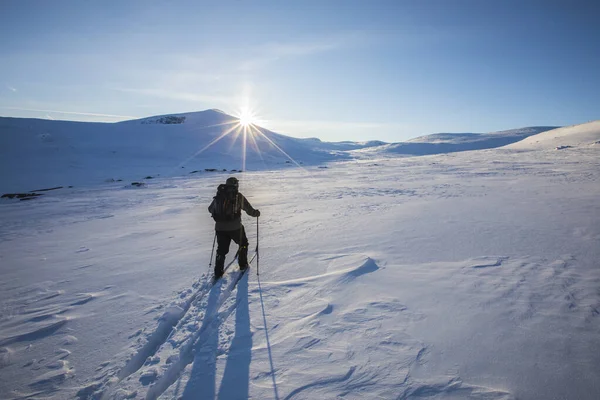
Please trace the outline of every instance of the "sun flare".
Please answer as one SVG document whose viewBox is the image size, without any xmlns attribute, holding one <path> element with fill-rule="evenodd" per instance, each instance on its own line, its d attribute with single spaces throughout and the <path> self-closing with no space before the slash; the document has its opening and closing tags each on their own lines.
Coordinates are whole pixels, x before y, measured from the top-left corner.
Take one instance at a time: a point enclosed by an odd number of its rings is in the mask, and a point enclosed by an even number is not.
<svg viewBox="0 0 600 400">
<path fill-rule="evenodd" d="M 264 165 L 266 160 L 263 157 L 262 151 L 266 150 L 270 151 L 275 150 L 285 156 L 290 162 L 303 169 L 302 165 L 295 160 L 287 153 L 274 141 L 269 136 L 269 131 L 262 128 L 266 121 L 261 118 L 255 113 L 253 109 L 247 106 L 243 106 L 238 112 L 236 117 L 223 123 L 208 126 L 203 128 L 212 128 L 220 127 L 221 133 L 203 147 L 198 150 L 186 160 L 179 165 L 182 166 L 191 160 L 195 158 L 217 143 L 229 137 L 229 149 L 227 152 L 231 151 L 236 143 L 240 143 L 241 153 L 241 171 L 246 171 L 247 166 L 246 164 L 248 147 L 250 149 L 252 158 L 256 153 Z M 253 159 L 252 163 L 256 163 L 257 159 Z"/>
<path fill-rule="evenodd" d="M 241 110 L 239 117 L 239 124 L 243 127 L 248 127 L 257 123 L 257 118 L 252 111 L 248 108 L 245 108 Z"/>
</svg>

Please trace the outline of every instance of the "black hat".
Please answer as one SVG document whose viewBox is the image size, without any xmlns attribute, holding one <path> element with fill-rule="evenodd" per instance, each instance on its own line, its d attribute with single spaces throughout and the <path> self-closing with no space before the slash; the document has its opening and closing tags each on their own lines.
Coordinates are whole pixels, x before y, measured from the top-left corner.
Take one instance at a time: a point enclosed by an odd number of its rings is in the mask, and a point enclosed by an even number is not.
<svg viewBox="0 0 600 400">
<path fill-rule="evenodd" d="M 237 178 L 233 177 L 229 177 L 226 181 L 226 184 L 229 185 L 233 185 L 238 186 L 239 184 L 239 182 Z"/>
</svg>

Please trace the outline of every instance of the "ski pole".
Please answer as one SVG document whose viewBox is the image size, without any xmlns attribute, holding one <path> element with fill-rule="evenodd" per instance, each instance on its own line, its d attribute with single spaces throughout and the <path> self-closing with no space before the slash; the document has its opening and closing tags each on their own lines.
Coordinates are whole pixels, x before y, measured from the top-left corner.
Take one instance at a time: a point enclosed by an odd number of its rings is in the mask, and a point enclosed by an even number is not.
<svg viewBox="0 0 600 400">
<path fill-rule="evenodd" d="M 212 266 L 212 262 L 214 251 L 217 235 L 216 230 L 215 233 L 212 247 L 210 260 L 209 263 L 209 274 Z"/>
<path fill-rule="evenodd" d="M 259 217 L 257 217 L 257 244 L 256 248 L 257 260 L 257 276 L 259 276 Z"/>
</svg>

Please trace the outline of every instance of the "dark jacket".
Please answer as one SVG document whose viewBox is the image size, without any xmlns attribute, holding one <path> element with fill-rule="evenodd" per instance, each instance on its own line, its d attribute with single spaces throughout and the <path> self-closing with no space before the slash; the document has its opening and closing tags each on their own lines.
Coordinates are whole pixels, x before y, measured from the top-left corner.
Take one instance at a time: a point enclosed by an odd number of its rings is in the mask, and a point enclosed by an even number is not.
<svg viewBox="0 0 600 400">
<path fill-rule="evenodd" d="M 234 220 L 229 221 L 215 222 L 215 231 L 232 231 L 240 229 L 242 227 L 241 218 L 241 210 L 243 210 L 249 215 L 253 217 L 258 216 L 258 212 L 251 205 L 246 198 L 242 194 L 238 192 L 236 202 L 236 216 Z M 212 214 L 214 205 L 214 200 L 213 200 L 207 210 Z"/>
</svg>

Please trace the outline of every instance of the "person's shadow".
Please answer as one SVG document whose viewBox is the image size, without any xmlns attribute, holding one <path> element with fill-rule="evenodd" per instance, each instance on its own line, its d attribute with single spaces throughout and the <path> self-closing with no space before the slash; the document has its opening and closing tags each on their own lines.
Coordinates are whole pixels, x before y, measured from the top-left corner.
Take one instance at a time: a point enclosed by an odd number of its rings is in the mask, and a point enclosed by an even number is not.
<svg viewBox="0 0 600 400">
<path fill-rule="evenodd" d="M 252 347 L 253 343 L 250 322 L 248 298 L 248 273 L 246 273 L 237 285 L 237 294 L 236 298 L 237 304 L 235 326 L 235 334 L 230 347 L 227 357 L 226 364 L 218 395 L 218 399 L 247 399 L 249 396 L 249 386 L 250 366 L 252 355 Z"/>
<path fill-rule="evenodd" d="M 251 359 L 252 341 L 252 335 L 250 329 L 250 323 L 248 299 L 248 274 L 246 273 L 237 284 L 235 332 L 227 357 L 226 364 L 218 395 L 218 399 L 247 399 L 249 395 L 249 371 Z M 190 376 L 181 398 L 185 400 L 208 399 L 214 399 L 216 395 L 216 380 L 217 356 L 219 340 L 219 324 L 208 327 L 207 332 L 198 339 L 197 348 Z M 206 314 L 216 316 L 220 310 L 216 309 L 221 292 L 220 285 L 215 285 L 209 296 Z M 208 323 L 215 324 L 214 320 Z"/>
</svg>

